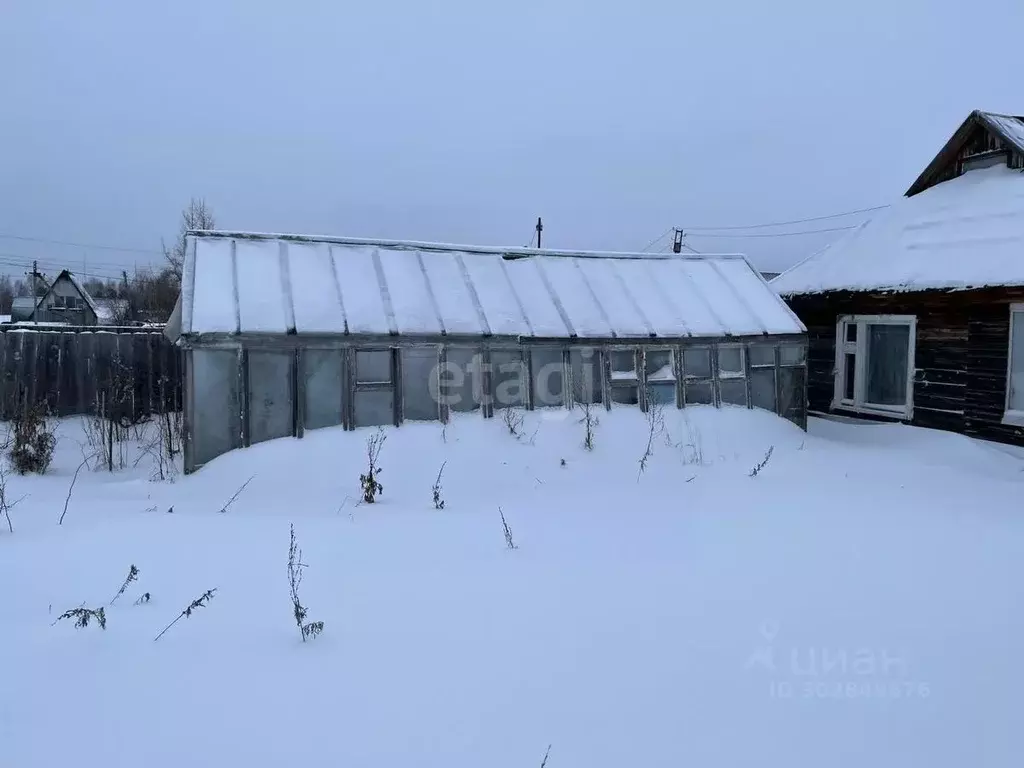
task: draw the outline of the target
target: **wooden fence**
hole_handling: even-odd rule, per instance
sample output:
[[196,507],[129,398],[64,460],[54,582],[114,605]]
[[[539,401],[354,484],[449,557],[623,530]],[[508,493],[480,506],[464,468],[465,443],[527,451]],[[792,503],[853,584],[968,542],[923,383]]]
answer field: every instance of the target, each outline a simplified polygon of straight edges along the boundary
[[27,404],[46,403],[51,414],[60,416],[103,413],[134,420],[143,415],[181,409],[183,360],[181,352],[157,329],[85,328],[35,329],[13,326],[6,328],[0,326],[0,417],[8,419]]

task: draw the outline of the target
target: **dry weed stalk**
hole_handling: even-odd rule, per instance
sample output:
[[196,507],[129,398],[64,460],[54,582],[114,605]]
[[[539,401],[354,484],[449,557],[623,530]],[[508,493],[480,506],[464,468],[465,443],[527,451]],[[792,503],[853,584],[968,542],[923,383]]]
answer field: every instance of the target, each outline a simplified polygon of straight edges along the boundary
[[307,610],[300,602],[299,589],[302,579],[302,570],[309,566],[302,562],[302,552],[298,547],[293,525],[290,525],[290,543],[288,557],[288,574],[291,600],[293,605],[293,615],[300,632],[303,642],[320,635],[324,627],[324,621],[306,622]]
[[154,642],[158,640],[173,626],[181,619],[190,617],[195,610],[206,606],[213,597],[218,588],[213,588],[205,592],[199,597],[194,600],[169,624],[154,638]]
[[368,468],[366,473],[360,475],[360,484],[363,494],[363,502],[370,504],[375,503],[377,495],[383,493],[384,487],[377,478],[383,469],[378,465],[379,455],[387,436],[382,426],[376,433],[367,439],[367,450]]

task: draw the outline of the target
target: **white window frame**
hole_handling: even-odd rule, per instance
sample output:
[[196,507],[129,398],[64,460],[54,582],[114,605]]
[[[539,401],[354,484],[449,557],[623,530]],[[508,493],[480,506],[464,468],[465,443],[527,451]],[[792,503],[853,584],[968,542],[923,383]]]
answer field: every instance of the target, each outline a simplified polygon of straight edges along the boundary
[[[833,409],[853,411],[860,413],[911,419],[913,414],[913,391],[916,368],[916,315],[845,315],[838,318],[836,328]],[[909,327],[907,386],[905,405],[898,406],[870,403],[865,400],[866,378],[865,363],[867,359],[867,329],[868,325],[900,325]],[[854,396],[852,400],[845,398],[846,380],[845,356],[849,353],[855,354]],[[857,325],[856,341],[848,342],[846,332],[849,325]]]
[[1002,421],[1005,425],[1024,426],[1024,410],[1014,410],[1010,408],[1013,346],[1013,317],[1015,313],[1024,313],[1024,303],[1015,303],[1009,305],[1009,322],[1006,388],[1004,407],[1004,415]]

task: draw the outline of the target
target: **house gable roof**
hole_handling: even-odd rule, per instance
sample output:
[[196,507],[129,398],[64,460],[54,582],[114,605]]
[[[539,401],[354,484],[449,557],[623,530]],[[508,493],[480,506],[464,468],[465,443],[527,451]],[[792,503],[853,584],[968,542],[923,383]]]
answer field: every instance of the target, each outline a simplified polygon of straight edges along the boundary
[[892,291],[959,290],[984,287],[1024,285],[1024,172],[1001,165],[971,171],[903,199],[843,236],[822,251],[801,262],[772,281],[771,286],[784,296],[835,291]]
[[950,164],[955,162],[962,148],[979,126],[984,128],[1002,140],[1004,145],[1024,156],[1024,117],[986,112],[975,109],[966,119],[905,193],[906,198],[916,195],[935,183],[936,179]]
[[578,252],[448,245],[428,243],[202,231],[188,235],[180,302],[181,335],[256,333],[267,334],[518,337],[603,339],[705,337],[803,333],[806,329],[742,255],[705,255],[693,256]]
[[84,287],[69,270],[63,269],[60,273],[53,281],[44,295],[40,298],[36,304],[36,308],[42,305],[45,300],[52,294],[56,286],[63,280],[67,280],[76,290],[95,315],[99,318],[100,312],[95,301]]

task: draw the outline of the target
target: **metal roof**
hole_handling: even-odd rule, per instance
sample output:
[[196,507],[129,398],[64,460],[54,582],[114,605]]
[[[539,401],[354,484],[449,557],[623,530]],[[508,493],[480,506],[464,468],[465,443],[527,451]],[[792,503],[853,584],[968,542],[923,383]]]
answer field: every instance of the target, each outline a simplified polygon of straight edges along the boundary
[[803,324],[741,255],[664,255],[496,248],[412,242],[226,232],[195,232],[188,235],[181,296],[181,334],[225,333],[298,334],[465,335],[593,339],[706,337],[804,333]]

